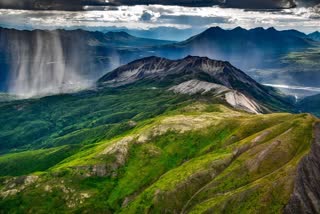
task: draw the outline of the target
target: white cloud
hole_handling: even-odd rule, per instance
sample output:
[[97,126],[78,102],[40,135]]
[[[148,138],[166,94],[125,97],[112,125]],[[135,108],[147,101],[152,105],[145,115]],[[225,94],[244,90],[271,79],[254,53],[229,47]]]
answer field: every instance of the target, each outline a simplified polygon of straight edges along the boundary
[[11,10],[0,10],[0,26],[29,29],[36,28],[73,28],[86,26],[86,28],[109,27],[125,27],[131,29],[146,29],[158,27],[174,27],[180,29],[192,28],[203,29],[212,26],[218,25],[222,27],[229,28],[240,26],[245,28],[262,27],[275,27],[278,29],[287,29],[292,28],[307,32],[316,30],[320,30],[320,17],[319,8],[302,8],[288,9],[277,11],[262,11],[257,10],[247,11],[240,9],[235,9],[215,7],[188,7],[172,6],[152,5],[150,6],[136,6],[106,7],[104,11],[66,12],[68,11],[33,11]]

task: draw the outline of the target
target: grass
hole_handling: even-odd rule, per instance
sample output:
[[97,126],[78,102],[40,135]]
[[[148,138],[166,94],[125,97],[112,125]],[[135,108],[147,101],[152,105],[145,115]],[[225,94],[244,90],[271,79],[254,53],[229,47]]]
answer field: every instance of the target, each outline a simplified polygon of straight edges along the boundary
[[40,171],[44,171],[55,165],[64,159],[74,154],[79,150],[79,146],[61,146],[63,147],[58,147],[50,149],[43,149],[16,153],[8,154],[0,156],[0,176],[14,176],[25,175],[34,172]]
[[[195,204],[201,204],[201,201],[206,201],[212,197],[214,197],[212,202],[205,206],[207,210],[216,203],[221,193],[236,191],[240,188],[253,182],[262,177],[286,164],[288,160],[292,159],[288,168],[292,172],[301,158],[308,152],[312,136],[312,123],[313,119],[302,115],[295,120],[292,115],[290,125],[296,127],[292,132],[296,135],[289,133],[282,136],[284,132],[276,133],[279,128],[275,123],[275,129],[270,133],[276,132],[272,137],[284,141],[289,145],[283,145],[281,152],[276,153],[276,150],[272,152],[275,156],[266,157],[260,165],[259,171],[248,173],[245,162],[253,158],[255,153],[254,150],[245,152],[238,158],[232,161],[231,166],[227,166],[233,153],[234,144],[226,147],[222,146],[215,149],[204,155],[186,162],[181,166],[174,169],[165,174],[136,198],[129,207],[123,210],[124,213],[149,212],[158,213],[165,209],[172,212],[176,209],[181,209],[184,204],[185,200],[202,187],[209,185],[208,190],[204,189],[202,193],[198,194],[199,199],[193,199]],[[236,206],[247,203],[255,204],[251,209],[261,203],[257,197],[256,201],[249,199],[245,202],[237,202]],[[286,173],[282,173],[281,176],[274,178],[270,176],[271,181],[263,181],[262,184],[269,186],[275,179],[287,177]],[[267,138],[263,141],[262,146],[267,146],[274,141]],[[283,192],[278,196],[288,199],[290,192]],[[249,143],[253,138],[248,134],[243,140]],[[275,210],[279,211],[284,205],[274,204]],[[212,174],[220,174],[213,179],[208,175]],[[281,118],[284,115],[278,115],[280,118],[275,118],[276,115],[272,115],[274,120]],[[208,163],[213,164],[213,170],[208,167]],[[274,202],[281,203],[285,200],[273,200]],[[219,158],[220,163],[215,163],[215,158]],[[277,194],[273,192],[267,192],[266,195],[271,194]],[[192,175],[197,178],[192,182]],[[248,197],[255,197],[250,193]],[[249,128],[246,126],[242,126],[243,129]],[[186,183],[188,188],[183,188]],[[283,122],[283,126],[288,125]],[[296,126],[300,122],[301,126]],[[288,130],[285,127],[284,131]],[[235,193],[229,194],[234,195]]]
[[169,108],[174,108],[177,103],[181,103],[182,98],[171,93],[165,93],[161,90],[151,90],[148,88],[140,89],[139,93],[133,88],[116,90],[110,89],[106,89],[99,93],[93,92],[89,92],[73,95],[56,96],[32,100],[24,100],[0,104],[0,123],[3,124],[0,128],[0,153],[7,153],[13,151],[21,151],[33,148],[38,148],[58,146],[69,144],[73,142],[77,144],[84,144],[101,141],[103,139],[109,139],[123,132],[127,127],[123,127],[124,122],[132,120],[138,122],[155,116],[164,112]]
[[[107,213],[161,213],[165,210],[170,213],[185,211],[198,213],[215,211],[222,212],[253,213],[267,209],[272,213],[280,212],[292,192],[295,171],[301,158],[309,152],[312,135],[312,125],[316,119],[307,114],[296,115],[284,113],[261,115],[253,115],[231,109],[221,104],[215,104],[209,99],[181,96],[155,89],[151,90],[147,87],[138,90],[134,87],[119,90],[109,89],[93,94],[89,92],[71,96],[51,97],[38,100],[17,101],[0,104],[0,121],[5,125],[0,128],[1,149],[0,164],[0,212],[9,213],[32,212],[47,213],[59,207],[59,212],[68,213],[86,212]],[[89,173],[97,166],[103,166],[111,171],[103,176],[99,176]],[[24,183],[24,175],[33,174],[39,177],[34,183]],[[131,138],[127,145],[118,143],[125,138]],[[3,196],[14,189],[17,193],[7,196]],[[123,163],[118,164],[116,159],[123,156]],[[111,153],[103,153],[109,148],[114,148]],[[37,133],[39,125],[43,130]],[[18,181],[11,176],[19,176]]]

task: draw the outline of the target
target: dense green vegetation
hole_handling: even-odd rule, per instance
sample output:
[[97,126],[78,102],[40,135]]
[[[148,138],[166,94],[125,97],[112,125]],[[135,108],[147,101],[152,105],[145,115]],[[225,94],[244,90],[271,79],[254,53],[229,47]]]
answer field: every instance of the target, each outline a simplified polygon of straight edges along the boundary
[[[315,118],[307,114],[296,115],[286,114],[253,115],[233,110],[221,104],[215,104],[209,99],[201,97],[186,100],[182,97],[157,90],[146,90],[138,96],[134,94],[134,88],[128,88],[112,94],[121,93],[126,99],[113,97],[104,93],[97,97],[81,94],[78,102],[87,103],[85,99],[100,100],[90,108],[97,108],[98,103],[105,102],[105,109],[120,110],[111,117],[103,116],[102,112],[94,121],[101,126],[100,117],[104,118],[102,124],[109,122],[112,128],[106,130],[99,135],[94,126],[85,128],[87,133],[72,142],[69,132],[65,132],[67,141],[56,141],[65,137],[61,133],[50,146],[39,145],[31,143],[21,146],[21,150],[29,146],[35,150],[5,154],[0,157],[1,174],[0,195],[0,208],[4,213],[37,211],[37,213],[47,213],[59,207],[59,212],[138,213],[187,212],[202,212],[214,209],[223,212],[269,210],[271,214],[280,212],[288,200],[293,187],[294,173],[301,158],[309,152],[312,135],[312,128]],[[67,94],[59,105],[66,107],[66,113],[74,116],[73,120],[82,124],[81,128],[93,123],[86,123],[85,119],[93,117],[91,112],[85,114],[80,111],[68,106],[68,101],[76,98]],[[41,100],[18,101],[13,106],[21,106],[20,102],[41,108]],[[110,101],[103,101],[102,98],[118,99],[117,106]],[[45,107],[52,110],[51,115],[58,115],[59,111],[54,114],[55,105]],[[163,110],[157,106],[161,101],[165,103]],[[8,103],[2,105],[2,110],[11,107]],[[26,106],[22,111],[33,112]],[[144,114],[138,113],[138,109],[145,109]],[[32,174],[30,176],[11,177],[11,176]],[[63,121],[68,124],[75,123],[68,120]],[[88,141],[97,133],[96,139]],[[136,115],[127,113],[137,111]],[[56,99],[53,97],[44,99]]]
[[184,99],[180,96],[169,93],[163,93],[163,91],[158,89],[151,89],[146,86],[145,88],[133,89],[129,88],[123,89],[105,89],[99,92],[93,91],[82,92],[78,94],[53,96],[39,99],[23,100],[5,103],[0,103],[0,144],[0,153],[6,153],[13,150],[20,151],[37,148],[47,148],[57,146],[75,144],[88,144],[93,143],[119,135],[135,126],[135,123],[162,113],[167,109],[173,108]]

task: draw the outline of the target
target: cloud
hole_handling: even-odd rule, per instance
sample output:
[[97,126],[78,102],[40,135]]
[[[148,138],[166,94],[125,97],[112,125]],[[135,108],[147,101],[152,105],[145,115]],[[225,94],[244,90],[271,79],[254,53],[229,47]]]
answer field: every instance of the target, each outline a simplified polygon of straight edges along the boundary
[[131,6],[105,7],[104,10],[79,12],[77,11],[38,11],[16,10],[0,10],[0,26],[21,29],[32,29],[36,28],[43,29],[49,29],[62,28],[69,29],[80,28],[96,30],[126,28],[130,30],[144,30],[160,28],[187,29],[193,29],[185,32],[198,32],[212,26],[220,26],[224,28],[233,28],[239,26],[244,28],[265,27],[275,27],[278,29],[295,29],[307,32],[315,31],[320,29],[320,17],[319,8],[315,7],[303,7],[280,10],[248,10],[232,8],[210,7],[187,7],[175,6],[153,5],[141,6]]
[[69,1],[61,0],[43,0],[39,1],[35,0],[0,0],[0,8],[23,9],[30,9],[53,10],[79,10],[86,9],[92,7],[96,9],[100,6],[123,6],[146,5],[151,5],[155,4],[162,5],[188,6],[192,7],[196,7],[211,6],[218,5],[223,7],[242,8],[269,9],[286,8],[290,8],[296,5],[295,1],[299,1],[298,3],[302,5],[306,4],[309,6],[315,4],[319,2],[319,0],[67,0]]

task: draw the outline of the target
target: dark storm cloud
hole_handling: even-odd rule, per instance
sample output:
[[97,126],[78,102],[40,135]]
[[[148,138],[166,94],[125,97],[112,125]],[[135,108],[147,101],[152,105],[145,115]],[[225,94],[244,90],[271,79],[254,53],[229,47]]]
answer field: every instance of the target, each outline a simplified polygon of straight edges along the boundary
[[218,5],[226,7],[241,8],[245,8],[268,9],[273,9],[288,8],[296,6],[295,0],[110,0],[108,3],[118,5],[128,5],[151,4],[157,4],[170,5],[189,6],[196,7],[207,6]]
[[291,8],[296,6],[295,0],[242,0],[244,1],[236,0],[227,0],[225,4],[228,7],[239,8],[243,8],[266,9],[276,9],[287,8]]
[[81,0],[68,0],[70,1],[56,0],[53,1],[49,0],[41,0],[43,1],[37,0],[0,0],[0,6],[1,8],[16,9],[33,9],[46,10],[50,9],[69,10],[80,10],[82,9]]
[[320,4],[320,0],[296,0],[296,4],[299,6],[304,7],[310,7]]
[[[219,5],[223,7],[241,8],[254,9],[274,9],[287,8],[294,7],[296,4],[295,0],[67,0],[69,1],[63,0],[0,0],[0,8],[23,9],[54,10],[52,9],[61,10],[81,10],[85,8],[93,8],[97,9],[101,6],[110,6],[133,5],[137,5],[158,4],[167,5],[188,6],[197,7]],[[296,0],[304,4],[315,4],[319,2],[319,0]]]

